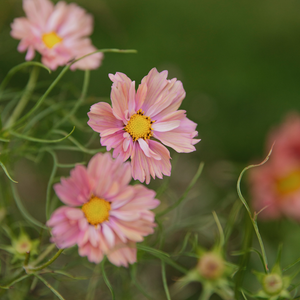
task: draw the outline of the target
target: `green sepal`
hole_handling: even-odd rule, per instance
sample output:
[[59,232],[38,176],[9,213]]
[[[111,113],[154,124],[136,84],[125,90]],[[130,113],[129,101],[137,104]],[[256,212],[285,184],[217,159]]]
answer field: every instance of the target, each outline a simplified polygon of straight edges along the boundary
[[264,278],[266,274],[264,273],[253,270],[252,273],[253,271],[253,273],[256,277],[258,281],[262,284],[263,282],[263,278]]

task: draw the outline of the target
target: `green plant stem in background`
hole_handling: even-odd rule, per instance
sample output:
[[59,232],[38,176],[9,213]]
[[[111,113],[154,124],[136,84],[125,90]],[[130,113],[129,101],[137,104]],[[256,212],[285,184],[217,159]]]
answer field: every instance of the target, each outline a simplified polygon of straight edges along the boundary
[[[57,84],[64,75],[70,68],[73,64],[79,61],[84,58],[99,52],[105,53],[109,52],[116,53],[135,53],[138,51],[134,50],[129,50],[109,49],[101,49],[86,55],[73,61],[68,65],[63,68],[63,69],[57,77],[46,91],[39,99],[33,108],[24,116],[17,121],[12,126],[18,125],[24,121],[38,109],[44,101],[49,94]],[[5,128],[9,128],[8,126]]]
[[51,72],[51,70],[47,67],[41,63],[33,61],[29,61],[20,64],[12,68],[8,73],[0,85],[0,98],[1,98],[3,90],[4,90],[12,77],[12,76],[20,70],[29,66],[37,66],[46,69],[50,74]]
[[206,286],[205,285],[200,296],[199,300],[209,300],[211,295],[213,294],[211,293],[213,293],[211,289]]
[[164,289],[166,294],[166,298],[169,300],[171,300],[171,299],[168,287],[166,276],[165,264],[164,261],[161,261],[162,273],[162,277]]
[[112,299],[113,300],[115,300],[115,297],[113,289],[106,275],[105,269],[104,266],[106,259],[105,257],[104,257],[101,263],[101,268],[104,281],[106,284],[111,293]]
[[55,154],[52,150],[49,149],[45,151],[47,151],[52,155],[53,161],[53,169],[52,169],[50,177],[48,183],[47,187],[46,200],[46,219],[49,220],[50,216],[50,196],[52,188],[52,184],[57,170],[57,158]]
[[223,229],[220,222],[218,217],[215,211],[212,212],[212,213],[218,228],[220,238],[218,247],[221,253],[222,250],[223,252],[223,249],[225,242],[224,234]]
[[252,244],[253,234],[252,225],[249,219],[250,218],[245,218],[245,222],[243,227],[245,231],[242,247],[243,251],[244,249],[244,254],[241,258],[239,264],[239,269],[236,275],[235,276],[235,299],[239,299],[240,288],[241,288],[243,281],[246,267],[249,261],[250,255],[251,252],[247,250],[250,249]]
[[257,214],[255,211],[253,217],[251,211],[246,201],[241,192],[241,190],[240,185],[243,174],[249,169],[253,168],[254,167],[258,167],[262,165],[267,162],[272,152],[272,151],[274,144],[273,144],[270,151],[264,161],[259,164],[247,166],[247,167],[243,169],[239,176],[237,183],[237,192],[239,196],[240,199],[245,207],[247,211],[253,226],[259,242],[262,254],[264,265],[265,274],[269,272],[268,267],[268,263],[266,254],[263,242],[260,234],[259,231],[256,219],[257,219]]
[[51,140],[41,139],[36,138],[20,134],[14,131],[10,130],[9,133],[14,136],[19,138],[22,139],[34,142],[43,143],[58,143],[66,139],[74,132],[75,128],[75,126],[74,126],[71,132],[65,135],[66,136],[60,139]]
[[47,229],[48,231],[48,227],[47,227],[43,224],[32,217],[27,211],[23,205],[20,199],[15,186],[11,181],[10,183],[11,187],[14,199],[15,199],[16,204],[20,211],[23,215],[25,219],[26,219],[33,224],[44,229]]
[[54,128],[58,128],[65,122],[73,115],[75,114],[80,106],[84,101],[85,100],[89,84],[90,78],[90,70],[86,70],[84,74],[84,81],[82,90],[80,98],[78,100],[71,111],[60,121],[55,124]]
[[30,257],[30,251],[29,251],[27,252],[26,253],[25,259],[23,265],[25,268],[28,264]]
[[17,183],[19,183],[17,181],[13,180],[8,172],[6,167],[5,166],[1,161],[0,159],[0,166],[3,170],[6,175],[12,182]]
[[46,257],[56,246],[55,244],[50,244],[45,250],[35,261],[31,263],[31,266],[34,266],[44,260]]
[[18,118],[19,118],[27,104],[33,92],[36,85],[37,79],[38,79],[39,69],[37,66],[34,66],[30,74],[29,80],[26,87],[22,97],[18,104],[15,108],[11,116],[6,123],[4,127],[4,129],[6,129],[12,126]]
[[239,215],[242,204],[243,205],[239,199],[237,199],[234,204],[229,215],[229,217],[224,229],[225,237],[225,248],[226,246],[233,230],[234,225]]
[[27,278],[33,274],[27,274],[25,275],[19,276],[8,284],[4,286],[0,286],[0,289],[10,289],[10,287],[16,283],[21,281]]
[[186,197],[191,188],[194,186],[200,176],[202,172],[204,167],[204,163],[202,162],[201,162],[195,175],[187,188],[181,197],[174,203],[168,208],[163,211],[159,213],[157,213],[156,218],[160,217],[166,214],[171,211],[179,205],[181,204],[181,203]]
[[47,262],[46,263],[36,267],[30,267],[32,266],[25,267],[23,268],[27,271],[25,272],[31,273],[35,273],[33,272],[39,271],[43,269],[44,269],[55,261],[60,255],[64,250],[65,249],[59,249],[55,255]]
[[45,284],[60,300],[65,300],[65,298],[63,298],[61,294],[55,289],[42,277],[37,274],[33,274],[33,275]]

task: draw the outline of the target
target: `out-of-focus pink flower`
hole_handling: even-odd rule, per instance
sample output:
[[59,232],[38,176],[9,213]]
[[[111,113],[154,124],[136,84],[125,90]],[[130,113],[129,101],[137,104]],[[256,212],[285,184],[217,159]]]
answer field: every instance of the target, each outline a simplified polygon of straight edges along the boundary
[[186,111],[182,110],[178,110],[185,96],[185,92],[181,82],[175,79],[167,80],[168,71],[164,71],[160,73],[154,68],[144,77],[136,93],[135,88],[135,82],[130,80],[126,75],[122,73],[110,74],[109,77],[113,82],[111,95],[112,107],[107,103],[101,102],[94,104],[88,114],[89,118],[88,124],[95,131],[100,133],[100,141],[102,145],[106,146],[108,151],[114,147],[113,157],[120,157],[125,162],[130,156],[131,160],[132,174],[133,178],[148,184],[150,181],[150,175],[154,177],[162,178],[162,174],[170,176],[171,171],[170,154],[167,148],[163,144],[172,148],[178,152],[190,152],[195,151],[194,145],[201,140],[193,139],[199,133],[195,130],[197,125],[186,117]]
[[69,178],[62,178],[60,183],[56,184],[54,188],[57,195],[66,206],[62,206],[56,209],[47,223],[52,229],[52,241],[60,248],[67,248],[77,244],[80,256],[87,256],[91,262],[99,263],[105,254],[113,264],[126,267],[136,261],[136,252],[135,243],[143,241],[143,237],[153,233],[155,225],[154,218],[154,213],[150,211],[159,205],[159,200],[155,199],[155,192],[141,185],[128,186],[132,178],[129,163],[124,163],[119,159],[113,160],[109,153],[98,153],[90,161],[87,168],[78,164],[72,171]]
[[281,126],[271,131],[267,140],[267,147],[268,152],[275,140],[275,144],[270,159],[262,166],[250,170],[249,179],[252,195],[252,203],[256,212],[263,210],[258,216],[264,219],[276,219],[284,216],[293,218],[300,221],[300,116],[296,114],[289,114]]
[[[23,8],[27,17],[16,18],[11,25],[12,29],[11,34],[13,38],[21,40],[17,49],[21,52],[27,51],[26,60],[32,60],[35,55],[35,50],[42,54],[42,63],[54,71],[59,66],[66,65],[69,61],[83,56],[96,50],[88,36],[92,33],[93,27],[93,18],[82,8],[73,3],[67,4],[64,2],[58,2],[55,6],[50,0],[23,0]],[[71,66],[71,69],[95,69],[100,66],[103,55],[102,53],[96,53],[79,61]]]

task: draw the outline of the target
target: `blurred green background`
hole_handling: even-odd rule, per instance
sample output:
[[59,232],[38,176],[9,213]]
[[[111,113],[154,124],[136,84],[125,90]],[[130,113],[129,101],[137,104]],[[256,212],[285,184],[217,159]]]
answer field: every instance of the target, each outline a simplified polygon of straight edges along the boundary
[[[193,0],[151,0],[78,0],[66,2],[75,2],[94,15],[95,27],[92,37],[93,43],[99,49],[103,48],[138,49],[138,54],[106,54],[102,66],[97,70],[91,72],[88,105],[81,112],[83,118],[87,119],[88,106],[102,99],[109,101],[111,82],[108,77],[108,73],[123,72],[138,84],[151,68],[155,67],[160,71],[169,69],[169,78],[177,77],[182,82],[187,94],[182,106],[187,112],[187,116],[198,124],[197,130],[202,141],[198,144],[196,153],[181,155],[172,175],[171,183],[174,188],[174,194],[177,198],[190,181],[200,161],[206,161],[205,173],[200,183],[190,196],[189,205],[184,208],[181,221],[186,220],[191,221],[180,228],[184,231],[179,235],[174,231],[167,242],[173,245],[180,241],[188,229],[197,231],[192,220],[216,208],[226,213],[227,205],[231,205],[236,198],[235,183],[238,175],[242,168],[255,158],[261,159],[264,155],[265,136],[272,126],[279,124],[287,112],[300,110],[300,20],[299,16],[300,4],[299,0]],[[25,54],[16,51],[19,41],[10,38],[10,25],[14,18],[24,15],[21,0],[0,0],[0,82],[12,67],[24,61]],[[285,238],[284,262],[288,263],[299,257],[299,225],[287,222],[261,224],[268,254],[272,263],[279,242]],[[81,89],[84,73],[80,71],[66,73],[62,81]],[[9,87],[18,90],[24,87],[28,79],[28,72],[19,72]],[[214,237],[210,232],[200,231],[200,237],[205,245],[213,245]],[[51,83],[62,68],[49,75],[42,70],[40,79]],[[43,193],[49,175],[49,169],[40,184]],[[23,168],[31,170],[32,174],[37,171],[19,163],[19,174]],[[235,239],[242,238],[243,231],[236,233]],[[158,187],[162,181],[155,181],[151,186]],[[36,216],[35,209],[29,207],[29,211]],[[201,219],[199,227],[206,223],[206,219]],[[37,193],[32,197],[36,199],[42,194]],[[216,207],[217,201],[221,205]]]
[[[202,140],[198,147],[197,158],[207,160],[222,158],[243,162],[261,154],[265,135],[271,125],[280,121],[285,112],[300,108],[299,96],[300,92],[300,20],[299,16],[300,2],[295,0],[255,0],[249,1],[231,0],[165,1],[158,0],[146,1],[129,0],[125,1],[117,0],[104,1],[98,0],[77,0],[78,4],[94,15],[95,27],[92,39],[97,48],[137,49],[139,54],[133,55],[106,54],[102,67],[92,73],[89,94],[99,97],[109,97],[111,83],[107,75],[118,71],[123,72],[138,83],[154,66],[160,71],[165,69],[169,70],[169,78],[176,77],[182,81],[187,94],[182,106],[188,113],[188,117],[198,123],[199,136]],[[10,37],[10,24],[14,18],[24,15],[20,0],[0,0],[0,81],[12,66],[24,61],[25,53],[18,53],[16,49],[18,42]],[[70,78],[81,87],[83,73],[79,71],[66,75],[65,82]],[[54,78],[59,70],[50,76]],[[18,80],[28,80],[20,76]]]

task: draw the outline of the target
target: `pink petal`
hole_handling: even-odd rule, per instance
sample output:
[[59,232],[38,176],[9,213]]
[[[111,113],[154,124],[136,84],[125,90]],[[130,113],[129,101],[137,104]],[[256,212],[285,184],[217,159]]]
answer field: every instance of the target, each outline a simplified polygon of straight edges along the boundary
[[144,140],[140,138],[139,140],[138,138],[138,142],[145,155],[148,157],[152,157],[157,160],[161,160],[161,157],[156,153],[152,151],[149,147],[148,143]]
[[180,121],[178,120],[173,120],[175,121],[161,122],[157,122],[152,125],[153,130],[156,131],[163,132],[170,131],[180,126]]
[[45,25],[49,17],[53,11],[54,6],[52,2],[48,0],[23,0],[23,8],[28,18],[32,23],[41,27],[41,28],[45,27]]
[[117,119],[121,120],[125,123],[127,119],[124,113],[129,110],[129,101],[130,103],[130,110],[132,111],[134,107],[134,101],[135,95],[134,84],[125,74],[121,73],[116,73],[115,75],[109,74],[110,78],[113,82],[111,94],[111,98],[113,110],[113,112]]
[[91,106],[90,112],[88,114],[89,118],[88,125],[95,131],[101,133],[108,130],[113,130],[112,134],[113,133],[124,128],[124,126],[123,122],[119,120],[113,115],[112,110],[112,109],[109,104],[103,102],[99,102]]
[[149,140],[148,144],[150,149],[161,157],[161,160],[156,160],[151,157],[147,157],[141,149],[135,142],[134,154],[131,160],[132,170],[132,174],[133,178],[142,182],[146,180],[146,184],[149,184],[150,180],[150,174],[154,179],[156,175],[158,178],[162,178],[162,174],[169,176],[171,171],[170,156],[169,151],[164,146],[159,143],[155,141]]
[[136,96],[136,108],[135,106],[136,111],[137,111],[142,108],[143,104],[144,104],[147,93],[147,84],[145,83],[143,83],[139,85]]
[[164,144],[171,147],[175,150],[180,153],[185,152],[183,153],[188,153],[196,150],[194,145],[201,140],[192,139],[199,133],[195,129],[197,124],[188,119],[189,118],[184,117],[181,121],[179,127],[167,132],[156,132],[158,131],[153,132],[154,137],[160,140]]
[[86,171],[85,167],[77,165],[71,172],[71,176],[67,179],[62,178],[60,183],[54,185],[54,189],[57,195],[61,201],[68,205],[73,206],[79,206],[88,201],[91,195],[92,183]]
[[102,231],[103,235],[107,242],[109,246],[109,247],[113,247],[115,243],[115,235],[111,228],[105,223],[103,223],[102,226]]
[[137,251],[134,243],[131,243],[130,247],[129,247],[125,244],[118,243],[120,244],[116,245],[115,249],[112,249],[108,255],[107,256],[110,262],[117,266],[121,266],[128,267],[128,263],[132,264],[136,262],[137,258],[136,257]]

